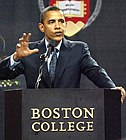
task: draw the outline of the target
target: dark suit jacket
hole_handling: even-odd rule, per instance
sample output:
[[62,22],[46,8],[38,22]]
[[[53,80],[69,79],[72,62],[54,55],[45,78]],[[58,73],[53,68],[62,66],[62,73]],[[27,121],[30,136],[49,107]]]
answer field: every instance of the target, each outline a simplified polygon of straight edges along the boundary
[[[82,73],[88,77],[94,84],[101,88],[112,88],[116,86],[107,74],[104,69],[99,66],[96,61],[92,58],[90,54],[89,49],[86,43],[78,41],[71,41],[67,40],[64,38],[62,43],[60,53],[59,51],[59,56],[56,69],[56,75],[54,84],[54,88],[79,88],[81,75]],[[20,63],[15,67],[11,70],[9,68],[10,59],[9,57],[3,60],[0,64],[0,79],[12,79],[16,77],[21,74],[24,74],[26,79],[27,87],[28,88],[35,88],[35,85],[38,75],[39,68],[41,65],[40,55],[44,53],[45,53],[46,49],[44,39],[38,42],[34,42],[29,44],[30,49],[38,48],[39,49],[39,53],[33,54],[20,60]],[[40,83],[40,88],[50,88],[52,87],[47,69],[47,65],[46,63],[43,67],[43,74],[42,79]]]

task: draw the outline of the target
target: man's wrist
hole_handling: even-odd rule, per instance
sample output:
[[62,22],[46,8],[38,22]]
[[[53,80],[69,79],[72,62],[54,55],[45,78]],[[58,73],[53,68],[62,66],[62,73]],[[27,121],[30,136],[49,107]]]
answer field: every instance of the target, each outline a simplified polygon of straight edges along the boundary
[[12,58],[14,58],[13,54],[14,55],[13,53],[10,57],[10,63],[9,67],[11,71],[16,65],[20,63],[19,61],[16,61]]
[[13,59],[15,62],[19,62],[21,60],[17,57],[16,53],[16,51],[13,55]]

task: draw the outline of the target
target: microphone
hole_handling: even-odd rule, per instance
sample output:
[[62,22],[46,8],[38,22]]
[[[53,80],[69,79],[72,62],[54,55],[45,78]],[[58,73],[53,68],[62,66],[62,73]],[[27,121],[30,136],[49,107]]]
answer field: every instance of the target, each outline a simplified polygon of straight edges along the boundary
[[45,56],[49,58],[50,56],[50,55],[54,49],[55,45],[56,47],[56,42],[54,40],[50,40],[47,47],[47,52],[46,50]]
[[40,56],[41,61],[44,61],[42,60],[47,61],[50,56],[50,55],[54,49],[55,45],[56,47],[56,42],[54,40],[50,40],[48,44],[47,49],[45,53],[41,55]]

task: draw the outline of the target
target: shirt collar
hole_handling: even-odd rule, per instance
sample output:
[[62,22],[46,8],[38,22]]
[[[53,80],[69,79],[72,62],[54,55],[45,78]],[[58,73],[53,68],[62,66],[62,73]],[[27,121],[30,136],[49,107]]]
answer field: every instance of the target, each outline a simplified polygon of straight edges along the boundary
[[[54,48],[56,48],[60,51],[61,46],[62,42],[62,39],[57,46]],[[47,49],[47,47],[49,42],[48,42],[46,38],[45,39],[45,43]]]

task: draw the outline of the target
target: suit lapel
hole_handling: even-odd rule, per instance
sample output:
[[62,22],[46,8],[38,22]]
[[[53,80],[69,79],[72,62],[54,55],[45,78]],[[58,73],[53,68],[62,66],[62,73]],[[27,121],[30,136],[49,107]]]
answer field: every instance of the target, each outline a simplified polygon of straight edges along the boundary
[[45,64],[43,66],[43,78],[48,86],[48,87],[52,87],[51,82],[49,75],[48,69],[47,66],[47,62],[45,62]]

